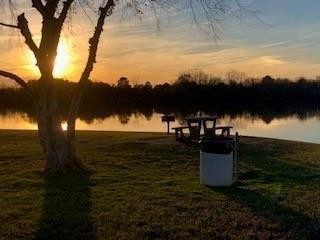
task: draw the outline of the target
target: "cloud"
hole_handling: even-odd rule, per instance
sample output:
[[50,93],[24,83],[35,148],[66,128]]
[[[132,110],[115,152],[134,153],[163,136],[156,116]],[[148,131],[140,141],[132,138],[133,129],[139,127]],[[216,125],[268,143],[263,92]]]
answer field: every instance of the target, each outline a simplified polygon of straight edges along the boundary
[[259,64],[261,64],[267,66],[271,66],[285,64],[285,61],[283,61],[272,56],[264,56],[260,57],[254,60],[255,61]]

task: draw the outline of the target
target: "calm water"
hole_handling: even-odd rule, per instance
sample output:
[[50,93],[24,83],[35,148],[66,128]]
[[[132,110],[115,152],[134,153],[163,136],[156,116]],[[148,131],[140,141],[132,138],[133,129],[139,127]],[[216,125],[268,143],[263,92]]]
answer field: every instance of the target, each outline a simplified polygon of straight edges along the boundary
[[[320,117],[316,116],[306,117],[302,120],[295,116],[280,118],[276,118],[267,121],[257,117],[253,117],[250,115],[244,115],[233,117],[226,115],[218,121],[218,124],[223,125],[229,125],[234,126],[234,131],[238,131],[242,135],[258,136],[301,141],[317,143],[320,143]],[[155,113],[151,116],[146,117],[141,114],[134,114],[123,117],[124,116],[114,116],[103,119],[98,119],[90,121],[77,120],[77,129],[82,130],[122,131],[153,132],[166,132],[166,124],[161,122],[161,114]],[[37,129],[36,123],[29,119],[27,115],[22,113],[2,113],[0,116],[0,129]],[[181,116],[176,122],[171,123],[171,127],[178,126],[183,123]],[[65,129],[66,125],[64,122],[63,126]]]

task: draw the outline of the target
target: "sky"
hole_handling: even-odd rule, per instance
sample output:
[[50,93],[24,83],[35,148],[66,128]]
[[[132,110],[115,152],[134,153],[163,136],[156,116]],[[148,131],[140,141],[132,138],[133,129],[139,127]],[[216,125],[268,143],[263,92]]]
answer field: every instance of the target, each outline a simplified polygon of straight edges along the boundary
[[[223,77],[226,72],[233,70],[244,72],[253,77],[261,77],[268,74],[277,77],[287,77],[295,79],[301,76],[314,78],[320,74],[320,0],[246,0],[249,4],[249,12],[245,13],[241,19],[227,18],[219,24],[219,39],[215,41],[207,34],[206,30],[195,24],[188,12],[173,12],[159,15],[160,23],[148,13],[139,18],[130,17],[128,21],[117,13],[107,19],[98,52],[97,62],[91,76],[91,80],[114,83],[122,76],[126,76],[134,84],[149,81],[154,84],[174,81],[180,73],[197,68],[214,75]],[[88,39],[92,34],[93,26],[96,16],[89,13],[90,18],[86,17],[80,8],[64,28],[62,41],[58,51],[58,57],[55,76],[77,81],[84,66],[88,49]],[[24,45],[23,38],[14,30],[0,29],[0,69],[14,72],[27,79],[36,79],[39,75],[36,69],[32,54]],[[25,5],[21,7],[21,11],[25,11],[35,39],[38,43],[40,36],[40,18],[34,10]],[[4,13],[0,18],[1,22],[10,17],[8,13]],[[5,83],[1,79],[0,84]]]

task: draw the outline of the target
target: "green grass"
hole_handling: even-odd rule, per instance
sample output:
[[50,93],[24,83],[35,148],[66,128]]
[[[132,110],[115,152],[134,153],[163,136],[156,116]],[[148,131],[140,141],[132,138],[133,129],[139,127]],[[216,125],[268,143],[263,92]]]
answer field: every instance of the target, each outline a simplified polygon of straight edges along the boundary
[[78,138],[78,149],[80,155],[92,172],[74,172],[68,175],[44,175],[43,170],[45,165],[35,131],[0,131],[0,239],[184,239],[320,239],[320,145],[267,139],[249,138],[241,138],[240,151],[239,184],[229,188],[211,188],[199,185],[199,153],[190,147],[174,143],[173,136],[168,137],[163,134],[141,133],[80,132]]

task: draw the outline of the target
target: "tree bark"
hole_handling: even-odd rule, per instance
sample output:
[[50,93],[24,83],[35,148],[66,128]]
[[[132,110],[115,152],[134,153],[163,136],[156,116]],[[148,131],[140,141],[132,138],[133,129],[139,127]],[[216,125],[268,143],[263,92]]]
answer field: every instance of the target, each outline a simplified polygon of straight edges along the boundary
[[[39,91],[37,99],[37,113],[39,137],[47,162],[46,171],[65,171],[83,168],[84,166],[80,160],[76,155],[74,145],[70,144],[61,125],[62,124],[58,108],[56,92],[55,80],[52,74],[53,70],[63,22],[64,22],[65,16],[60,19],[54,16],[58,1],[52,1],[44,6],[46,10],[43,15],[42,32],[42,38],[37,53],[34,51],[38,61],[37,65],[41,73],[41,77],[39,80]],[[70,5],[65,5],[65,7],[70,7]],[[67,1],[71,4],[73,1]]]
[[81,161],[76,155],[74,146],[71,145],[67,139],[65,134],[62,128],[58,110],[56,93],[53,85],[53,81],[40,79],[41,85],[41,92],[39,96],[39,106],[37,110],[38,127],[38,131],[41,144],[42,145],[47,162],[46,171],[65,171],[77,169],[81,169],[84,167]]
[[85,167],[77,156],[76,156],[74,148],[67,142],[64,134],[59,128],[59,122],[55,122],[52,118],[47,119],[43,119],[42,115],[38,121],[38,128],[39,136],[47,162],[46,167],[46,171],[50,172],[59,171],[64,171],[62,172],[73,170],[82,169]]

